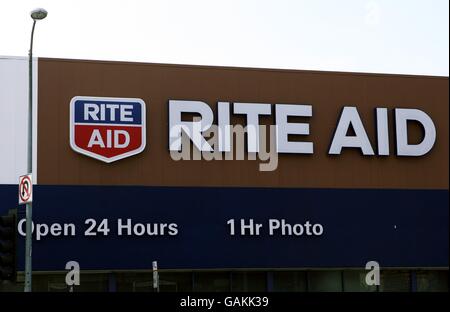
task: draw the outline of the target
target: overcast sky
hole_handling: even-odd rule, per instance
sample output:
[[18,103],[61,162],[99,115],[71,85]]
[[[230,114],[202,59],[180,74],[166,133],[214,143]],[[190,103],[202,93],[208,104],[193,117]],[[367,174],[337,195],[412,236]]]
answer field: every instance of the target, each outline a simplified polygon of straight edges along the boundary
[[44,7],[49,13],[48,17],[37,24],[34,52],[36,56],[66,58],[138,61],[164,63],[195,64],[300,69],[417,74],[449,76],[449,0],[235,0],[125,0],[2,0],[0,23],[0,56],[27,56],[32,21],[28,14],[34,7]]

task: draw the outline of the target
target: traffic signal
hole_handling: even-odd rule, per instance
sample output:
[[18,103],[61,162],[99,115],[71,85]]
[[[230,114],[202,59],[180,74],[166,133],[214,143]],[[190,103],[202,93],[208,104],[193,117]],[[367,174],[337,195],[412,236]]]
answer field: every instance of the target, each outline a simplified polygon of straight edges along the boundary
[[16,232],[16,217],[14,213],[10,213],[6,215],[0,216],[0,281],[9,281],[13,282],[16,278]]

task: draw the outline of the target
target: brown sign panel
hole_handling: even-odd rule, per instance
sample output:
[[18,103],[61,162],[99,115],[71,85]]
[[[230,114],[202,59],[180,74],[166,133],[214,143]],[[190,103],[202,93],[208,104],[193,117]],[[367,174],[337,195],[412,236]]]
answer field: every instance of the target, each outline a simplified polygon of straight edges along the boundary
[[[91,61],[48,59],[40,59],[38,78],[38,184],[95,185],[196,186],[262,187],[351,188],[448,189],[449,96],[448,77],[434,77],[258,69]],[[169,153],[168,101],[176,99],[204,101],[216,112],[217,101],[260,103],[307,104],[312,105],[312,117],[300,119],[310,125],[310,135],[300,139],[314,143],[314,154],[279,154],[277,170],[264,172],[259,170],[260,160],[173,160]],[[108,164],[74,152],[69,145],[69,103],[74,96],[140,98],[146,103],[147,147],[140,154]],[[363,156],[358,148],[344,148],[341,155],[329,155],[328,150],[343,106],[353,106],[357,108],[374,150],[377,145],[375,107],[388,107],[390,156]],[[394,108],[415,108],[427,112],[436,127],[436,141],[431,151],[421,157],[400,157],[395,154]],[[409,141],[420,141],[422,133],[420,126],[411,125]],[[274,113],[260,118],[262,124],[275,124]],[[245,125],[245,118],[233,117],[231,122]]]

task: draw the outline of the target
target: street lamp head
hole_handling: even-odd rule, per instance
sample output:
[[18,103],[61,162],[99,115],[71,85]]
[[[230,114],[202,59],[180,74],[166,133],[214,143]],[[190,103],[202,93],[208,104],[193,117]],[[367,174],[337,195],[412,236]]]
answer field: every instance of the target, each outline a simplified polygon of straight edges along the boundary
[[44,19],[47,15],[48,14],[46,10],[42,8],[37,8],[32,11],[31,12],[30,14],[34,21],[35,20],[40,20]]

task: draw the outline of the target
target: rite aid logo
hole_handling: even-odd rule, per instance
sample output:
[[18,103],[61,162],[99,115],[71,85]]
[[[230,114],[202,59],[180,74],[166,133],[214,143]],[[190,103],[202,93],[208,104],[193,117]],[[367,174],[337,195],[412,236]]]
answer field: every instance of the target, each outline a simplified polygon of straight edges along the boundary
[[98,97],[76,96],[70,101],[70,145],[73,150],[84,155],[109,163],[137,154],[143,151],[146,145],[145,108],[145,104],[143,100],[135,98],[120,98]]

